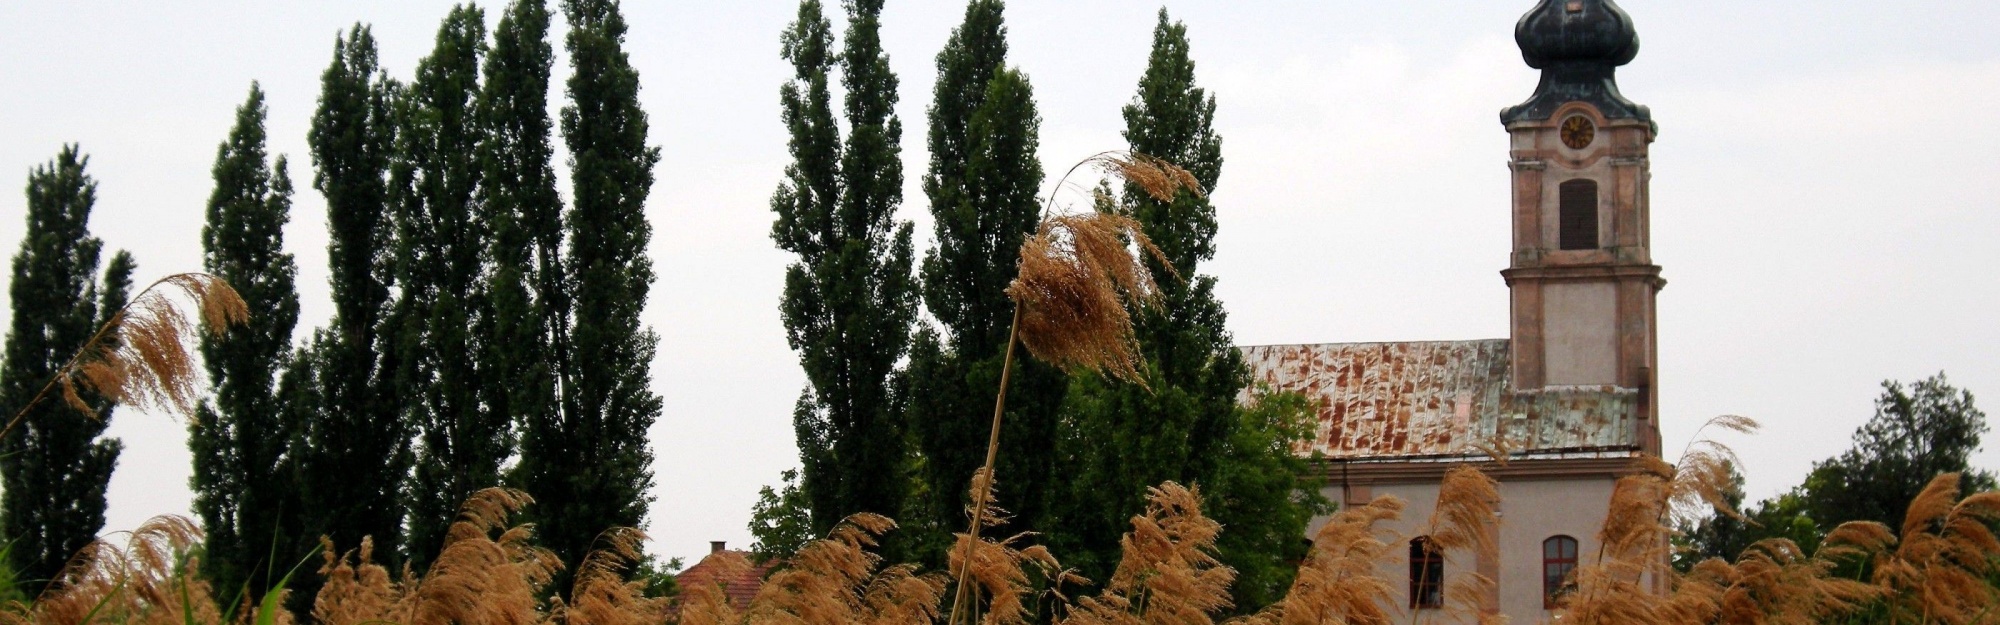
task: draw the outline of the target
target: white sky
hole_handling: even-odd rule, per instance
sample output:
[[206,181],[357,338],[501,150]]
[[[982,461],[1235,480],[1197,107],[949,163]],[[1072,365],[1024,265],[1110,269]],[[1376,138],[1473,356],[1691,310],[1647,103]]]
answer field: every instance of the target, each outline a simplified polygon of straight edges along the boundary
[[[1999,283],[1989,274],[2000,261],[2000,123],[1989,107],[2000,100],[2000,4],[1979,0],[1936,0],[1920,5],[1859,1],[1626,0],[1645,45],[1619,78],[1625,95],[1652,108],[1662,133],[1653,147],[1654,254],[1670,282],[1659,301],[1664,438],[1673,449],[1712,414],[1749,414],[1767,424],[1762,436],[1729,440],[1745,457],[1753,499],[1797,484],[1812,462],[1844,450],[1885,379],[1913,380],[1942,370],[1993,408],[2000,389]],[[1537,80],[1511,43],[1512,24],[1532,1],[1326,1],[1177,2],[1169,8],[1189,26],[1199,82],[1217,96],[1226,163],[1215,195],[1221,226],[1213,273],[1240,344],[1506,337],[1509,186],[1499,109],[1527,98]],[[803,380],[776,312],[787,256],[770,243],[768,198],[787,159],[776,94],[787,74],[776,40],[797,5],[783,0],[749,2],[627,2],[628,49],[641,74],[653,143],[665,149],[648,210],[655,232],[650,252],[660,275],[645,315],[663,338],[652,375],[666,411],[650,435],[658,460],[649,528],[656,554],[696,556],[714,539],[747,546],[746,522],[756,490],[796,463],[789,414]],[[450,4],[439,1],[0,3],[0,186],[16,189],[65,142],[81,142],[101,190],[92,228],[109,246],[134,251],[144,280],[200,266],[199,232],[213,158],[252,79],[269,93],[271,152],[291,155],[298,190],[287,244],[300,260],[301,335],[328,319],[323,199],[312,188],[305,134],[335,34],[358,20],[373,24],[386,69],[408,79]],[[1119,113],[1143,69],[1158,0],[1085,2],[1010,2],[1011,61],[1031,76],[1044,119],[1041,154],[1052,173],[1097,150],[1121,147]],[[920,179],[934,55],[963,13],[960,1],[894,2],[883,15],[885,45],[901,83],[906,189],[902,214],[930,233]],[[110,429],[127,447],[111,487],[108,530],[129,529],[149,515],[189,511],[184,424],[124,410]],[[10,257],[22,230],[23,195],[0,192],[0,246]],[[2000,468],[2000,450],[1987,450],[1977,463]]]

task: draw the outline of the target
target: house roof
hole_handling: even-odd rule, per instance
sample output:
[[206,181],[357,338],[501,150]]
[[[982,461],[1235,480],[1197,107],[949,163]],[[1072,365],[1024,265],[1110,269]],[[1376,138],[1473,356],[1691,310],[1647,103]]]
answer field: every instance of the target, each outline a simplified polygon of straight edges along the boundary
[[[739,611],[746,609],[761,587],[765,576],[778,563],[775,558],[758,563],[751,553],[739,550],[729,550],[725,552],[715,552],[705,557],[699,562],[675,575],[676,582],[683,590],[699,584],[720,584],[732,609]],[[725,553],[751,565],[744,567],[739,564],[724,563],[718,556]],[[736,569],[734,574],[718,580],[716,574]]]
[[1511,379],[1511,348],[1508,339],[1255,346],[1240,348],[1254,380],[1274,390],[1302,392],[1318,409],[1315,437],[1302,452],[1340,460],[1379,460],[1483,455],[1496,446],[1523,455],[1626,453],[1639,447],[1635,418],[1639,390],[1609,386],[1561,387],[1515,392]]

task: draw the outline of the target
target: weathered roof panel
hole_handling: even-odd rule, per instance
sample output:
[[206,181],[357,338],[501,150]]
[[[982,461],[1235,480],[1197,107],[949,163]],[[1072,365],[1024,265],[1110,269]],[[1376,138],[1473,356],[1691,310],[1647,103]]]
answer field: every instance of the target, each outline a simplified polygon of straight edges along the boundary
[[1519,392],[1512,389],[1510,342],[1504,339],[1487,340],[1256,346],[1240,348],[1255,380],[1275,390],[1303,392],[1318,408],[1318,427],[1311,447],[1300,451],[1340,459],[1475,455],[1485,453],[1482,448],[1502,447],[1520,453],[1596,450],[1635,447],[1636,390],[1613,387],[1569,387]]

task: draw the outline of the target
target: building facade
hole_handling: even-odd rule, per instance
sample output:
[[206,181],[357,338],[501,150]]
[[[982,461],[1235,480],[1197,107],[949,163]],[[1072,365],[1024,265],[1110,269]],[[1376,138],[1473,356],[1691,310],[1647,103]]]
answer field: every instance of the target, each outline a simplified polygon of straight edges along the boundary
[[[1479,464],[1500,482],[1499,553],[1475,562],[1434,561],[1419,547],[1381,573],[1399,589],[1399,609],[1429,610],[1437,572],[1477,571],[1499,582],[1480,608],[1525,623],[1548,621],[1551,599],[1580,558],[1591,554],[1616,479],[1633,471],[1639,455],[1658,455],[1656,295],[1665,284],[1650,252],[1648,148],[1658,132],[1647,108],[1627,100],[1616,87],[1615,69],[1633,60],[1640,44],[1631,20],[1612,0],[1543,0],[1520,19],[1514,32],[1525,62],[1542,73],[1531,98],[1500,113],[1510,143],[1512,254],[1501,274],[1511,292],[1509,339],[1241,347],[1255,379],[1273,389],[1301,392],[1317,403],[1319,424],[1310,448],[1327,474],[1329,499],[1344,505],[1365,503],[1377,495],[1396,495],[1409,503],[1400,532],[1407,536],[1431,512],[1444,471],[1463,464]],[[1494,450],[1504,450],[1508,463],[1492,463]]]

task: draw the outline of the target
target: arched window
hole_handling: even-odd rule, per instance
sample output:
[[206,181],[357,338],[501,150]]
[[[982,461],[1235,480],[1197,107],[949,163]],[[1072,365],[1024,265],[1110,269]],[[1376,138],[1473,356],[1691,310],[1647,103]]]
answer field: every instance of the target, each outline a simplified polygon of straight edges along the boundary
[[1559,245],[1562,250],[1598,249],[1598,188],[1595,180],[1577,179],[1564,182],[1559,185]]
[[1411,540],[1409,555],[1410,576],[1409,587],[1409,595],[1412,608],[1441,608],[1443,603],[1442,594],[1444,570],[1442,553],[1432,545],[1430,539],[1420,536]]
[[1556,607],[1558,599],[1574,587],[1573,574],[1577,566],[1578,542],[1573,537],[1558,535],[1546,539],[1543,544],[1544,598],[1544,609],[1552,609]]

